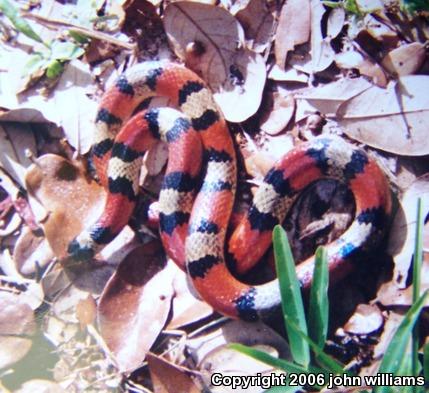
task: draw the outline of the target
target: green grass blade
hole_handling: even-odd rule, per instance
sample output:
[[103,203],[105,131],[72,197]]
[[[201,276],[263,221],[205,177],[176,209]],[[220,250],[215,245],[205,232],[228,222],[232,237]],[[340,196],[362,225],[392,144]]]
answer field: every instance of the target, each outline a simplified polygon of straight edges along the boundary
[[[421,271],[421,267],[423,259],[423,243],[422,239],[423,229],[422,204],[421,198],[418,198],[417,204],[416,227],[413,264],[413,304],[417,301],[420,295]],[[413,328],[412,353],[412,375],[418,375],[419,365],[418,355],[419,345],[419,327],[417,323]],[[415,392],[418,389],[414,389]]]
[[[396,373],[401,366],[409,339],[410,339],[413,328],[418,317],[428,298],[429,290],[427,290],[412,306],[408,311],[405,316],[394,335],[386,351],[379,368],[379,373]],[[388,387],[377,387],[375,390],[376,393],[383,393],[388,391]]]
[[310,295],[309,311],[308,322],[309,336],[320,348],[324,347],[326,341],[328,326],[329,307],[328,296],[328,289],[329,275],[327,259],[327,252],[325,248],[320,247],[316,250],[315,259],[315,265],[312,285]]
[[233,343],[228,345],[229,348],[236,350],[255,359],[271,366],[275,368],[283,370],[290,373],[308,373],[308,370],[305,368],[288,361],[274,357],[267,353],[266,352],[237,343]]
[[297,325],[299,329],[307,334],[307,328],[303,303],[300,287],[295,270],[295,265],[289,243],[284,229],[279,224],[274,228],[273,235],[273,243],[277,276],[278,277],[282,302],[282,308],[292,357],[295,362],[305,367],[310,363],[310,353],[308,343],[289,326],[287,321],[291,321]]
[[264,391],[264,393],[290,393],[301,392],[302,390],[302,386],[274,386]]
[[20,16],[18,11],[16,7],[12,3],[7,0],[0,0],[0,10],[6,15],[17,30],[24,34],[28,37],[38,42],[43,43],[43,41],[41,38],[32,28],[27,22],[27,21]]
[[[309,346],[313,352],[318,363],[325,371],[330,372],[336,374],[343,374],[345,371],[344,366],[332,357],[324,352],[320,347],[303,332],[300,329],[293,321],[289,320],[287,322],[291,329],[293,329],[297,335],[299,335]],[[347,372],[347,374],[352,375],[351,373]]]

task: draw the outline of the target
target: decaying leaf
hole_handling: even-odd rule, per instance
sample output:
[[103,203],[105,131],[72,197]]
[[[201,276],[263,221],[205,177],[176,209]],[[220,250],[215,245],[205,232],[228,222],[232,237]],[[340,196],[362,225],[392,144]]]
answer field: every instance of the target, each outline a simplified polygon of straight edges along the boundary
[[[263,88],[265,83],[265,63],[261,56],[244,48],[244,34],[242,28],[236,19],[227,11],[219,7],[199,3],[179,1],[169,4],[165,10],[164,27],[177,55],[184,60],[189,67],[201,75],[215,93],[215,98],[227,119],[236,122],[243,121],[255,113],[261,101]],[[191,46],[195,50],[188,50]]]
[[429,77],[425,75],[409,75],[401,78],[396,82],[390,84],[387,89],[374,86],[355,97],[345,102],[339,107],[337,114],[339,122],[348,136],[368,145],[397,154],[419,156],[429,154],[429,139],[427,135],[428,125],[429,97],[427,93],[429,89]]
[[144,359],[147,353],[158,336],[166,321],[170,309],[171,299],[173,295],[173,282],[175,271],[169,264],[163,266],[161,262],[163,256],[161,252],[162,248],[158,242],[151,242],[135,249],[124,259],[106,286],[99,303],[98,317],[101,334],[115,357],[120,369],[129,371],[138,367]]
[[68,243],[87,226],[94,222],[100,215],[104,205],[105,191],[94,181],[90,181],[82,169],[64,158],[52,154],[48,154],[38,158],[35,163],[29,169],[26,176],[27,189],[32,196],[42,203],[49,212],[49,216],[43,224],[46,237],[53,251],[57,257],[62,258],[66,256]]
[[266,49],[271,39],[273,32],[274,18],[267,5],[266,0],[250,0],[246,7],[236,13],[236,17],[243,27],[244,29],[246,39],[251,40],[253,50],[259,53]]
[[288,52],[293,50],[297,45],[305,43],[310,39],[310,0],[294,0],[285,2],[282,8],[276,33],[275,50],[276,63],[280,68],[284,69]]
[[149,353],[147,356],[148,365],[154,387],[154,393],[175,393],[179,392],[188,393],[198,393],[201,391],[186,372],[178,367],[162,358]]

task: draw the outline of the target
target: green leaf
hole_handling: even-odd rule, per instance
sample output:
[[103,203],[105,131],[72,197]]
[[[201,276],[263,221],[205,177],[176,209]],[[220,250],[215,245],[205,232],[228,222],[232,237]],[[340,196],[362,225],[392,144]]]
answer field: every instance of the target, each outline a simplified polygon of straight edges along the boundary
[[31,75],[37,72],[38,70],[47,68],[48,64],[47,59],[42,56],[43,55],[39,53],[35,53],[30,56],[23,69],[23,75]]
[[233,343],[228,345],[229,348],[236,350],[240,352],[264,363],[276,368],[292,373],[308,373],[308,370],[305,368],[288,361],[274,357],[267,353],[263,351],[259,350],[237,343]]
[[71,60],[78,57],[82,56],[84,54],[84,50],[75,44],[71,42],[54,41],[51,45],[51,51],[52,49],[51,57],[52,59],[64,61]]
[[11,3],[7,0],[0,0],[0,10],[6,15],[17,30],[24,34],[28,37],[38,42],[43,43],[43,41],[41,38],[32,28],[27,22],[27,21],[20,16],[17,8]]
[[[429,289],[423,293],[423,294],[412,306],[408,311],[405,316],[394,335],[385,353],[380,365],[378,372],[381,373],[397,373],[402,364],[402,361],[406,352],[407,345],[411,336],[411,332],[418,317],[427,300],[429,293]],[[375,389],[375,393],[383,393],[388,391],[388,388],[380,386]]]
[[328,291],[329,273],[327,259],[327,252],[325,248],[320,247],[316,250],[315,259],[315,265],[312,285],[310,294],[309,313],[308,320],[309,336],[320,348],[324,347],[326,341],[328,326],[329,307],[328,298]]
[[51,61],[47,68],[46,72],[46,76],[51,79],[57,78],[63,71],[64,67],[62,63],[61,62],[57,60],[52,60],[54,61]]
[[277,275],[279,282],[282,304],[282,309],[292,357],[295,362],[305,367],[310,363],[310,353],[308,344],[301,336],[296,333],[295,329],[290,328],[287,321],[291,321],[299,327],[299,329],[307,334],[307,328],[301,292],[295,269],[295,265],[288,240],[285,232],[281,226],[277,225],[274,229],[273,234],[273,243],[276,267]]
[[[422,199],[418,197],[417,204],[416,229],[415,237],[413,265],[413,304],[417,301],[420,294],[421,272],[421,268],[423,260],[423,226],[422,203]],[[412,360],[412,375],[418,375],[420,365],[418,360],[419,340],[419,327],[417,323],[413,330],[412,352],[411,356]]]

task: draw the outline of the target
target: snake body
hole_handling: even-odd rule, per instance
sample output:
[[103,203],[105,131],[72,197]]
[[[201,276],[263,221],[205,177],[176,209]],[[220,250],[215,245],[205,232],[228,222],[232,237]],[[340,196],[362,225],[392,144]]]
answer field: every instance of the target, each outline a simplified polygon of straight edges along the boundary
[[[235,152],[232,139],[224,119],[205,83],[192,71],[175,63],[159,62],[146,62],[130,68],[104,95],[98,111],[92,156],[101,183],[108,191],[105,209],[98,221],[80,234],[69,244],[68,251],[70,257],[77,260],[88,260],[104,245],[110,242],[127,223],[132,213],[138,193],[138,179],[143,154],[160,138],[169,143],[169,160],[159,199],[160,213],[160,235],[167,252],[180,267],[186,268],[195,288],[202,298],[216,310],[225,315],[246,320],[254,320],[271,314],[280,304],[280,294],[277,280],[255,286],[243,283],[232,275],[225,262],[226,232],[234,201],[237,173]],[[297,195],[310,184],[319,179],[332,178],[345,183],[351,190],[355,198],[356,212],[354,221],[341,237],[328,245],[328,265],[331,274],[338,278],[349,272],[353,266],[352,257],[359,251],[376,246],[382,237],[391,207],[390,192],[386,178],[376,163],[363,151],[336,137],[319,137],[308,143],[302,144],[287,154],[269,171],[254,197],[253,203],[234,231],[228,243],[227,250],[240,274],[253,267],[269,247],[274,226],[282,222]],[[166,96],[178,110],[170,108],[151,109],[132,115],[142,100],[154,96]],[[310,286],[315,258],[310,258],[297,266],[297,275],[303,288]]]

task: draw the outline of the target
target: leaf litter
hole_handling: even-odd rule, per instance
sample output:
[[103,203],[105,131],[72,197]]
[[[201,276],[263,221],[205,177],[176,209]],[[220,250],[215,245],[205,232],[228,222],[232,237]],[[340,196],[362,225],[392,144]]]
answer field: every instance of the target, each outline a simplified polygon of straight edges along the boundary
[[[144,211],[157,199],[167,155],[162,143],[146,155],[140,182],[143,196],[131,225],[87,266],[65,267],[60,263],[69,241],[99,216],[106,194],[92,177],[86,158],[92,142],[91,126],[102,91],[127,67],[139,61],[156,58],[179,59],[205,79],[230,125],[243,160],[238,189],[238,207],[243,210],[256,186],[275,160],[298,144],[317,135],[335,133],[367,149],[387,174],[398,203],[393,216],[386,251],[375,258],[382,267],[369,281],[365,272],[333,289],[342,295],[331,295],[334,306],[329,319],[334,333],[326,348],[363,375],[374,375],[396,327],[413,300],[409,274],[413,251],[416,197],[422,196],[427,216],[428,129],[428,38],[427,15],[377,2],[348,1],[335,4],[313,0],[278,3],[259,0],[224,2],[158,2],[154,1],[98,2],[17,2],[9,0],[0,3],[10,8],[1,8],[0,105],[0,297],[3,304],[0,325],[2,331],[1,368],[9,371],[1,377],[1,387],[15,392],[38,391],[112,391],[197,392],[209,387],[212,373],[239,375],[274,372],[272,368],[227,349],[228,343],[239,342],[287,359],[288,347],[277,322],[251,324],[223,320],[195,295],[184,274],[165,257],[152,223]],[[328,182],[312,187],[291,212],[287,221],[295,254],[312,252],[311,247],[337,236],[354,216],[346,194]],[[34,375],[17,377],[26,363],[45,350],[49,355]],[[426,290],[428,237],[426,225],[421,287]],[[310,207],[330,200],[331,210],[314,216]]]

